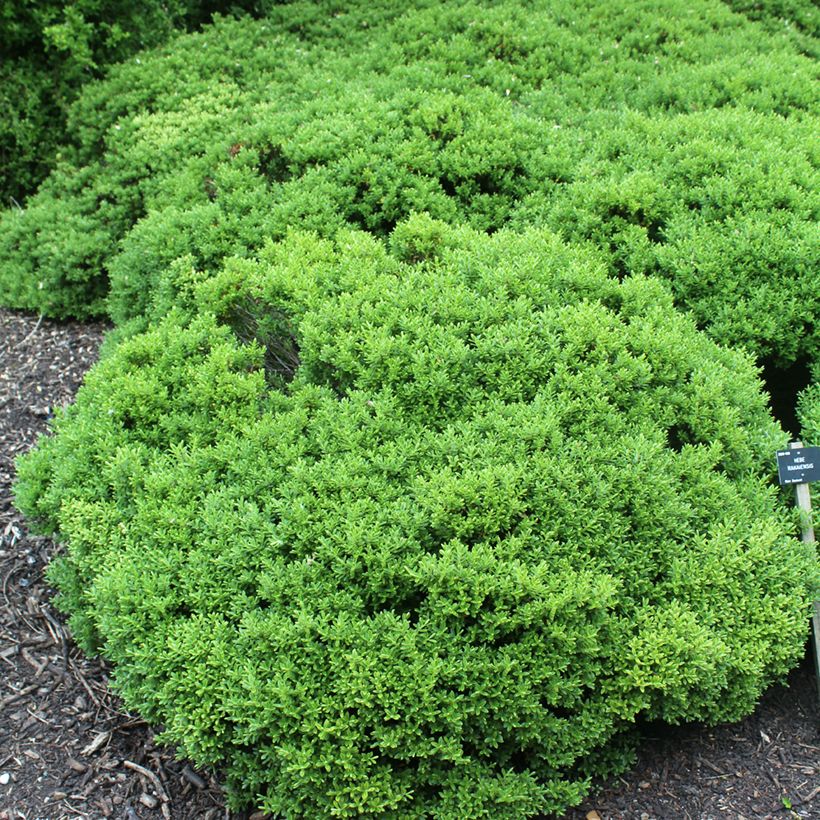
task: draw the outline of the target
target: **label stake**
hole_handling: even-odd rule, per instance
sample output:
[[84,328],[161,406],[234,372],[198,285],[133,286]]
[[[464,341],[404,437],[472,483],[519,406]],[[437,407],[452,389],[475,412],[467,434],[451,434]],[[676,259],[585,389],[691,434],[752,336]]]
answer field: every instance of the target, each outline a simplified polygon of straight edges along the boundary
[[[812,519],[811,496],[809,483],[796,483],[795,488],[796,504],[800,512],[802,539],[803,543],[816,543]],[[812,639],[818,697],[820,700],[820,601],[814,601],[812,619]],[[803,449],[802,442],[794,442],[789,445],[791,450]]]

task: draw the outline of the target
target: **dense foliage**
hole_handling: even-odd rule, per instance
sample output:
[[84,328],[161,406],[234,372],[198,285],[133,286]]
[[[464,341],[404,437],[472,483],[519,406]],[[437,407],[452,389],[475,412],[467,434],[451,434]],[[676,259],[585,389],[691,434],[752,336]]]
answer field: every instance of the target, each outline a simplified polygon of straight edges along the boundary
[[51,571],[78,638],[116,663],[116,678],[129,706],[166,727],[165,737],[197,760],[227,765],[236,803],[249,802],[287,817],[524,818],[578,801],[591,776],[624,764],[623,734],[637,718],[722,721],[750,711],[765,686],[786,672],[803,651],[807,606],[817,574],[813,552],[792,539],[775,490],[761,478],[784,437],[768,412],[749,356],[717,346],[678,313],[663,285],[637,275],[619,284],[590,249],[575,248],[542,231],[485,235],[416,217],[394,229],[389,244],[346,230],[331,241],[300,233],[265,248],[259,261],[231,260],[213,277],[177,264],[165,276],[176,285],[177,305],[151,329],[123,341],[99,365],[47,440],[20,464],[19,501],[27,512],[68,540],[71,549]]
[[541,6],[419,3],[420,8],[368,2],[332,16],[322,3],[292,3],[262,21],[226,21],[115,71],[107,81],[90,87],[72,111],[73,159],[61,165],[23,211],[8,212],[0,224],[0,290],[6,303],[66,316],[108,310],[117,322],[144,317],[157,278],[173,259],[189,254],[198,267],[214,272],[228,255],[253,256],[266,237],[281,238],[292,225],[330,234],[346,223],[383,235],[413,211],[486,230],[541,224],[604,249],[611,273],[621,277],[643,272],[668,279],[677,300],[721,343],[740,344],[783,365],[818,356],[818,249],[817,90],[815,66],[781,39],[710,1],[653,3],[652,14],[635,2],[577,4],[568,1]]
[[799,395],[797,408],[798,416],[801,427],[802,435],[805,444],[820,446],[820,361],[817,361],[812,371],[812,380],[809,386]]
[[743,13],[751,19],[758,21],[770,32],[784,36],[790,39],[798,49],[809,55],[819,57],[818,40],[820,36],[820,6],[813,0],[725,0],[733,10]]
[[143,48],[165,42],[179,29],[194,28],[208,21],[214,12],[244,9],[255,10],[256,3],[243,0],[228,3],[217,0],[152,0],[138,3],[109,0],[0,0],[0,206],[7,207],[31,192],[53,166],[63,140],[67,109],[85,83],[100,75],[106,66],[127,58]]
[[[0,301],[57,317],[109,314],[116,324],[102,360],[50,436],[21,461],[17,501],[31,518],[68,545],[50,571],[80,643],[112,660],[125,699],[193,759],[225,767],[237,802],[289,817],[523,818],[573,805],[594,776],[623,767],[636,719],[724,721],[744,715],[802,654],[808,604],[820,585],[815,554],[794,538],[796,518],[772,482],[772,455],[787,439],[768,411],[756,367],[820,370],[817,115],[816,14],[803,0],[472,2],[365,0],[250,4],[261,20],[218,18],[203,30],[136,56],[135,45],[164,41],[173,25],[198,25],[216,6],[188,1],[125,8],[111,0],[29,6],[16,18],[0,0],[0,31],[10,44],[42,37],[75,93],[57,163],[35,196],[0,215]],[[797,407],[807,443],[820,443],[820,393],[814,383]],[[13,105],[50,106],[37,78],[14,93]],[[128,56],[100,81],[84,82],[104,62]]]

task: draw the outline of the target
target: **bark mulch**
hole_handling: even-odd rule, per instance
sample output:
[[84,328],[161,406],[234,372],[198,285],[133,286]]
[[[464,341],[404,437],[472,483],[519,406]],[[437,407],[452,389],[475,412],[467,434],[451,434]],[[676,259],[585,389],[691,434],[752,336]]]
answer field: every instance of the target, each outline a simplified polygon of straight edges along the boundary
[[[75,646],[62,618],[53,607],[43,567],[60,546],[30,533],[12,504],[11,489],[14,457],[28,449],[45,429],[53,410],[70,402],[85,372],[94,362],[106,326],[100,323],[55,323],[0,308],[0,820],[68,820],[72,818],[211,820],[246,817],[225,809],[218,775],[173,757],[173,751],[155,744],[153,729],[126,711],[108,686],[109,668],[100,660],[86,658]],[[567,815],[567,820],[762,820],[766,818],[820,818],[820,715],[813,671],[808,659],[790,677],[787,685],[768,691],[755,713],[739,724],[715,727],[645,727],[637,763],[628,773],[600,787],[593,797]]]

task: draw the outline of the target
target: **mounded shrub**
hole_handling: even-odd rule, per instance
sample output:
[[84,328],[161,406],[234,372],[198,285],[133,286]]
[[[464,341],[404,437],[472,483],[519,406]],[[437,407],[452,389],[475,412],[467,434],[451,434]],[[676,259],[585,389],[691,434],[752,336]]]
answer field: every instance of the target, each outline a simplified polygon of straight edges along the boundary
[[229,774],[234,800],[289,817],[528,817],[577,803],[593,775],[625,766],[628,731],[636,719],[725,721],[751,711],[764,687],[784,674],[803,652],[808,604],[819,582],[814,552],[793,537],[793,522],[770,482],[771,454],[786,439],[769,414],[749,355],[717,346],[677,311],[664,285],[641,276],[613,280],[597,251],[571,246],[546,231],[478,233],[416,216],[398,225],[387,242],[347,229],[331,240],[298,232],[265,247],[258,260],[231,259],[214,275],[180,261],[157,290],[173,294],[173,305],[152,328],[123,341],[95,368],[49,438],[21,461],[18,503],[69,546],[51,572],[80,642],[110,659],[128,707],[165,726],[164,738],[201,763],[220,763]]
[[190,256],[197,268],[214,273],[228,256],[254,257],[266,237],[281,238],[294,226],[330,235],[347,224],[384,236],[413,211],[491,232],[506,226],[547,225],[572,240],[591,241],[604,251],[612,275],[654,274],[669,279],[676,302],[723,344],[740,344],[785,366],[802,357],[817,357],[817,243],[812,241],[818,213],[815,68],[787,44],[717,3],[668,0],[650,11],[636,3],[542,6],[420,3],[408,9],[389,3],[350,4],[342,13],[322,3],[296,3],[273,9],[266,20],[223,21],[116,69],[106,81],[90,85],[71,115],[72,146],[39,195],[0,219],[0,292],[5,303],[61,316],[101,312],[105,303],[115,321],[145,325],[155,285],[175,258]]
[[[103,82],[89,84],[69,115],[70,141],[38,194],[0,218],[0,292],[5,303],[58,316],[109,313],[119,326],[115,342],[48,439],[20,463],[19,505],[69,546],[51,572],[79,641],[112,660],[124,699],[197,761],[225,766],[237,805],[252,804],[287,817],[525,817],[577,803],[592,777],[624,766],[636,719],[724,721],[739,718],[802,655],[808,602],[820,586],[815,555],[794,539],[795,519],[771,483],[772,453],[787,440],[767,411],[750,353],[781,366],[820,359],[815,323],[818,201],[814,69],[793,44],[713,2],[499,4],[371,3],[294,2],[258,21],[229,19],[115,68]],[[800,401],[808,444],[816,425],[817,392],[810,386]]]
[[611,274],[622,277],[641,273],[660,276],[669,282],[677,304],[692,312],[699,326],[723,344],[744,345],[759,358],[770,357],[783,367],[803,357],[820,361],[820,338],[814,318],[820,306],[817,272],[820,267],[820,246],[813,237],[820,208],[816,185],[819,180],[817,161],[807,150],[809,121],[797,123],[738,110],[655,118],[641,114],[600,117],[600,135],[587,146],[587,157],[558,194],[534,193],[520,205],[514,225],[543,221],[573,240],[588,240],[607,251]]

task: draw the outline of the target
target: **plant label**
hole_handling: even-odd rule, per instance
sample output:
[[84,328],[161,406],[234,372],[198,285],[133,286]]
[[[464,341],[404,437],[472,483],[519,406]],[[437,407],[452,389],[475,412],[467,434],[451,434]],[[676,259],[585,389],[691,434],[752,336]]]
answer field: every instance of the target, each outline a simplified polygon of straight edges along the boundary
[[820,481],[820,447],[801,447],[792,449],[777,451],[777,457],[779,480],[780,485],[788,485]]

